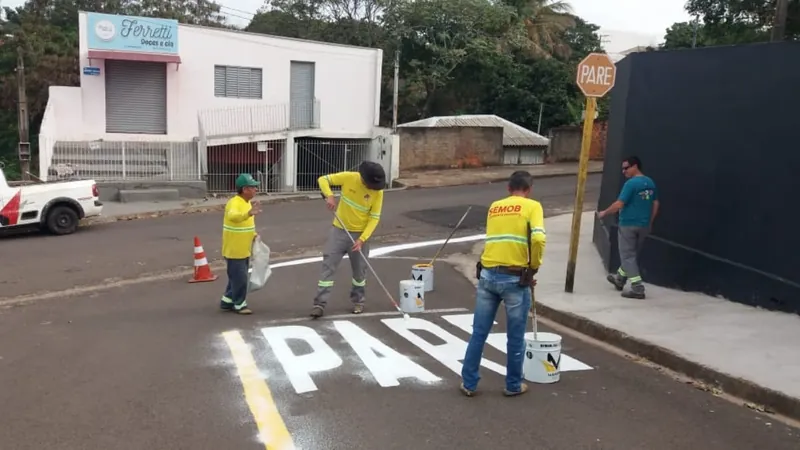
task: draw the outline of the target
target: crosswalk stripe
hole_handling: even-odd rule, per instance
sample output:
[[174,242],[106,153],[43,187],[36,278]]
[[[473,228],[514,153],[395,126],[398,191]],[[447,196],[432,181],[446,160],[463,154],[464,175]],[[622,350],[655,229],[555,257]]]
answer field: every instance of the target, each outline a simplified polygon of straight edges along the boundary
[[[442,316],[443,319],[471,335],[472,331],[473,313],[467,314],[458,314]],[[559,368],[560,372],[592,370],[592,367],[578,360],[567,355],[562,352]],[[505,354],[506,352],[507,336],[503,333],[490,333],[487,339],[487,343]],[[533,332],[527,332],[525,338],[532,338]],[[498,324],[495,320],[494,324]]]

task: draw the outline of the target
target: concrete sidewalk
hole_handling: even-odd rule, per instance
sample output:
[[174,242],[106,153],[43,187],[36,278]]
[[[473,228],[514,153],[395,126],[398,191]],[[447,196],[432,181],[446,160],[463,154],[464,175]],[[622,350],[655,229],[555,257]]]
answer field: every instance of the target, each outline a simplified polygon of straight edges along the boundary
[[[572,213],[546,219],[547,245],[544,264],[537,277],[536,297],[540,314],[550,319],[658,364],[709,384],[706,389],[716,393],[720,391],[748,401],[746,406],[800,419],[800,359],[796,345],[800,340],[800,316],[763,310],[698,293],[685,292],[647,285],[647,300],[624,299],[605,279],[606,274],[599,256],[592,242],[593,212],[583,213],[574,294],[565,293],[564,288]],[[468,260],[464,257],[463,270],[471,279],[474,270],[474,255],[482,251],[482,244],[477,244]]]
[[[530,165],[497,166],[480,168],[408,171],[402,172],[397,182],[409,188],[424,188],[479,184],[506,181],[514,171],[521,170],[529,171],[536,178],[576,175],[579,167],[577,162],[567,162],[550,164]],[[603,169],[603,161],[589,161],[588,173],[601,173]]]
[[[223,210],[226,203],[233,194],[216,197],[210,197],[203,199],[191,199],[176,201],[148,202],[133,202],[129,203],[113,202],[104,202],[102,216],[86,219],[82,224],[92,224],[134,220],[167,216],[172,215],[198,213]],[[255,200],[262,204],[270,204],[286,202],[302,201],[319,198],[319,194],[304,193],[300,194],[275,194],[259,195]]]

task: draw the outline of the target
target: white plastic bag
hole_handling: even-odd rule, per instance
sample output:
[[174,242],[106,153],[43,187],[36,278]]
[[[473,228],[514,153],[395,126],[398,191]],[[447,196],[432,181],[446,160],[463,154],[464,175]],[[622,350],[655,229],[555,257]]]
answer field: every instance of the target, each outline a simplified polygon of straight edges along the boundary
[[248,289],[249,292],[255,291],[264,287],[271,274],[270,259],[270,248],[257,236],[253,242],[251,260],[251,269],[249,278]]

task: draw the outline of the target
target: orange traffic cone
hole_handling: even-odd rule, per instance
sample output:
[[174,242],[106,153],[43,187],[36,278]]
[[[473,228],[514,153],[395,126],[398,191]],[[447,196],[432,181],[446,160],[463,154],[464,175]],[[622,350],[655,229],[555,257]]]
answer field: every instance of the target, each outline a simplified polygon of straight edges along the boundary
[[194,273],[193,278],[189,280],[190,283],[201,282],[208,282],[216,280],[217,276],[212,273],[203,248],[198,237],[195,235],[194,242]]

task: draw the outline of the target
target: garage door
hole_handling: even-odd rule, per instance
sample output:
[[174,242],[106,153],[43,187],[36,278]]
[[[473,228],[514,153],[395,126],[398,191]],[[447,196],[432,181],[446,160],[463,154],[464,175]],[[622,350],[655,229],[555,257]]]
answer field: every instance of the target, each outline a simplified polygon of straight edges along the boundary
[[105,60],[106,107],[106,133],[155,134],[167,134],[166,117],[166,63]]
[[545,154],[544,149],[521,147],[504,147],[504,165],[531,165],[544,164]]
[[305,128],[311,128],[313,124],[314,112],[315,72],[315,63],[311,62],[303,62],[291,61],[291,67],[290,90],[290,125],[292,129]]

